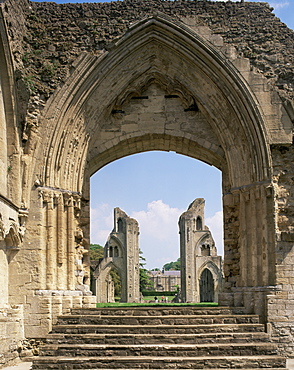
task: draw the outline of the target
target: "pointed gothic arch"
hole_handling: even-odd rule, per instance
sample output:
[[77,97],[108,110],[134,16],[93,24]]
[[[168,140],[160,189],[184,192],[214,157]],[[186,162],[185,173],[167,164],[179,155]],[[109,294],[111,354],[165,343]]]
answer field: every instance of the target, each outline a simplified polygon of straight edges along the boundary
[[[203,161],[220,169],[223,176],[225,266],[226,289],[221,302],[234,302],[235,287],[241,287],[243,292],[249,291],[254,293],[254,287],[267,287],[275,283],[275,235],[273,207],[274,197],[271,179],[272,171],[270,151],[271,127],[262,109],[262,105],[243,76],[241,68],[234,66],[243,61],[232,62],[217,48],[189,28],[165,16],[155,15],[138,22],[107,51],[97,55],[82,53],[73,65],[71,74],[64,85],[49,99],[40,118],[39,140],[33,157],[36,164],[27,169],[26,179],[38,177],[31,191],[31,183],[27,184],[30,197],[27,201],[37,204],[41,198],[42,207],[40,213],[44,223],[49,222],[51,227],[58,217],[67,219],[67,226],[56,232],[62,236],[61,251],[57,250],[54,235],[40,241],[42,249],[54,251],[49,263],[62,265],[58,273],[64,275],[60,281],[53,275],[44,276],[44,269],[40,269],[40,280],[44,289],[56,289],[57,280],[62,290],[76,290],[74,258],[76,252],[72,232],[82,224],[83,234],[83,243],[86,247],[89,236],[89,177],[108,163],[131,154],[152,150],[174,151]],[[83,260],[85,275],[90,266],[86,256]],[[260,213],[268,215],[260,220]],[[251,228],[254,221],[258,227]]]

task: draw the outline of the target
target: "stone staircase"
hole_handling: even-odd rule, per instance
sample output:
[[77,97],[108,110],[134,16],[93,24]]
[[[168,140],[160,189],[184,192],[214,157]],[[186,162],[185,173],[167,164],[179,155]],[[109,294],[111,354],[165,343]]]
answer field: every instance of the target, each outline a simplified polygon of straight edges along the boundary
[[40,356],[35,358],[33,364],[33,370],[42,369],[156,369],[263,369],[271,370],[286,369],[286,359],[277,355],[276,346],[270,342],[268,334],[264,332],[264,325],[259,323],[259,316],[244,314],[241,308],[224,308],[214,307],[208,308],[187,306],[177,307],[159,306],[161,307],[132,307],[89,309],[78,309],[72,310],[72,314],[59,317],[58,322],[46,339],[46,344],[40,349]]

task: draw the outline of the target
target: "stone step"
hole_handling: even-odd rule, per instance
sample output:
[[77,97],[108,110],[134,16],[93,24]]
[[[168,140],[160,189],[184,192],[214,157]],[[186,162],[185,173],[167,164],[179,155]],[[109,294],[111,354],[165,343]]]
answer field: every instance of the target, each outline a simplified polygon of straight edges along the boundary
[[100,325],[118,325],[122,324],[127,325],[185,325],[208,324],[238,324],[251,323],[255,324],[259,323],[259,315],[186,315],[144,316],[125,316],[89,315],[64,315],[60,317],[59,316],[57,324],[78,325],[82,324],[93,325],[93,324]]
[[65,315],[58,318],[58,325],[54,325],[52,332],[45,340],[46,344],[41,349],[41,356],[34,359],[33,364],[33,370],[68,369],[134,369],[237,369],[285,369],[287,359],[277,356],[277,345],[270,342],[270,336],[264,332],[265,326],[259,323],[259,317],[255,315],[246,315],[240,310],[214,308],[185,307],[177,308],[149,307],[145,309],[135,307],[117,307],[113,309],[89,309],[73,310],[73,315]]
[[83,334],[96,333],[121,334],[119,333],[132,334],[198,334],[202,333],[204,334],[208,333],[245,332],[264,332],[264,324],[224,324],[184,325],[113,325],[78,325],[55,325],[52,330],[53,333]]
[[71,369],[124,369],[166,369],[170,368],[177,369],[216,369],[220,368],[225,369],[235,368],[242,369],[265,369],[274,368],[281,369],[286,367],[286,362],[285,358],[278,356],[219,356],[175,357],[177,356],[167,357],[137,356],[103,357],[86,357],[82,356],[68,357],[51,357],[41,356],[34,361],[32,370]]
[[271,343],[241,343],[237,344],[233,343],[227,344],[223,343],[221,344],[158,344],[110,345],[84,344],[69,344],[47,345],[43,346],[40,354],[43,356],[66,356],[70,357],[75,356],[83,356],[90,357],[95,356],[99,357],[142,356],[161,357],[159,356],[169,357],[174,356],[178,357],[182,356],[189,357],[203,356],[201,357],[212,356],[246,356],[269,355],[277,355],[277,347]]
[[244,307],[222,307],[216,306],[211,307],[191,306],[181,306],[177,307],[165,305],[164,306],[154,307],[151,308],[147,306],[141,307],[114,307],[100,308],[72,309],[71,312],[74,315],[94,315],[135,316],[155,316],[176,315],[225,315],[240,314],[244,314]]
[[80,343],[89,344],[145,344],[143,343],[152,344],[161,344],[166,343],[166,344],[201,343],[232,343],[263,342],[267,342],[270,340],[268,334],[263,332],[256,332],[248,333],[244,332],[240,333],[234,333],[226,332],[224,333],[205,333],[205,335],[201,334],[159,334],[105,334],[50,334],[43,340],[48,344]]

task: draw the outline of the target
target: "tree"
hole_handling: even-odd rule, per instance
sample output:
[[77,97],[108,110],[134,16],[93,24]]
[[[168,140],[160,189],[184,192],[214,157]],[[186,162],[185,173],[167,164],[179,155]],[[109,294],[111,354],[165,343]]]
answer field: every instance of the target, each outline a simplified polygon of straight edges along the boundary
[[89,253],[90,257],[90,260],[99,260],[99,259],[104,257],[104,249],[101,245],[97,244],[90,244],[90,249]]
[[146,259],[147,258],[143,257],[143,253],[140,249],[139,253],[140,265],[140,272],[139,270],[140,278],[140,292],[143,292],[141,291],[151,289],[153,288],[153,284],[148,275],[148,270],[144,268]]
[[117,271],[117,270],[114,269],[110,271],[110,275],[114,284],[114,296],[116,297],[120,297],[121,295],[121,279]]
[[167,271],[172,270],[179,270],[181,269],[181,265],[180,258],[178,258],[177,261],[172,262],[168,263],[166,263],[163,267],[163,269]]

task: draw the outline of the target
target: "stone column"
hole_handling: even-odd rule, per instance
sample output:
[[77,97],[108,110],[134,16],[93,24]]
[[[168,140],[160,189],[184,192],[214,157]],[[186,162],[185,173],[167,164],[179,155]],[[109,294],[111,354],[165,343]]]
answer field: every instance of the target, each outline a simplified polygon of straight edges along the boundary
[[50,192],[46,194],[47,207],[46,212],[46,221],[47,237],[46,260],[46,289],[51,290],[56,289],[56,238],[55,227],[56,223],[54,209],[54,193]]
[[70,194],[66,196],[67,201],[66,206],[67,204],[67,281],[68,289],[71,290],[75,290],[75,275],[74,277],[75,269],[75,253],[74,230],[74,215],[73,198]]
[[6,121],[2,89],[2,82],[0,78],[0,187],[2,195],[7,196],[7,170],[9,173],[9,168],[7,162],[7,140]]
[[274,226],[274,215],[272,185],[268,182],[260,184],[253,184],[243,188],[235,189],[224,196],[224,201],[225,257],[224,265],[225,281],[224,290],[220,297],[220,304],[233,304],[233,302],[244,303],[245,307],[248,312],[252,312],[259,307],[264,307],[264,303],[267,287],[273,284],[272,277],[275,267],[273,262],[274,238],[275,227]]

